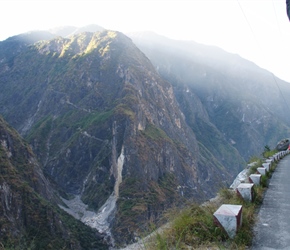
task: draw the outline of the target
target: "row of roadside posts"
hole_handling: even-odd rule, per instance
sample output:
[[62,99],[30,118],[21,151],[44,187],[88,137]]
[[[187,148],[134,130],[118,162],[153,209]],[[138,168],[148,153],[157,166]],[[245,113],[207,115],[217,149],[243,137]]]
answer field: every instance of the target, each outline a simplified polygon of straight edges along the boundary
[[[234,238],[239,229],[242,225],[242,205],[223,204],[217,209],[213,215],[214,217],[214,222],[219,226],[223,228],[230,238]],[[254,185],[260,185],[262,176],[267,174],[271,169],[274,162],[278,162],[280,160],[286,155],[290,153],[287,149],[286,151],[281,151],[277,153],[271,157],[265,160],[261,167],[257,167],[257,173],[249,175],[247,182],[239,184],[235,189],[238,194],[246,201],[252,202],[254,197]]]

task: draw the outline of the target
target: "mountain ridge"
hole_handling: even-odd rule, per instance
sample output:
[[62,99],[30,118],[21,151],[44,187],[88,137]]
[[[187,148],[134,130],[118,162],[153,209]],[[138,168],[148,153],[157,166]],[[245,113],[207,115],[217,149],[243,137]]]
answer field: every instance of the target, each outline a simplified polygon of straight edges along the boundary
[[58,200],[51,185],[44,175],[40,166],[27,142],[22,139],[16,131],[12,128],[0,116],[0,162],[1,166],[0,185],[0,208],[1,214],[0,218],[1,224],[0,228],[1,246],[8,249],[26,249],[30,248],[35,249],[60,249],[64,247],[67,249],[107,249],[106,243],[103,241],[102,236],[61,211],[57,206]]
[[[138,227],[146,226],[148,218],[156,222],[164,210],[183,198],[201,200],[214,195],[215,191],[224,181],[224,177],[231,178],[221,164],[216,161],[206,166],[206,162],[199,160],[199,148],[192,130],[188,127],[175,99],[171,85],[159,77],[151,63],[127,37],[119,32],[104,31],[96,33],[82,33],[66,38],[57,37],[47,41],[40,41],[28,47],[15,57],[12,67],[0,75],[0,82],[4,93],[1,97],[1,111],[9,122],[21,132],[32,146],[47,175],[63,190],[74,195],[81,195],[81,199],[92,209],[97,210],[113,195],[116,199],[115,219],[112,223],[112,229],[117,242],[131,240]],[[132,224],[131,234],[124,235],[128,230],[127,223]],[[120,166],[117,160],[124,156],[124,165]],[[135,212],[130,215],[125,211],[129,207]],[[131,190],[139,190],[135,195]],[[0,67],[5,67],[5,61]],[[200,179],[208,180],[203,183]],[[221,172],[225,173],[221,179]]]
[[[214,197],[219,188],[228,185],[244,166],[251,153],[260,152],[264,145],[286,137],[289,130],[287,118],[283,118],[283,122],[277,123],[284,107],[270,108],[277,103],[277,98],[270,99],[261,95],[263,102],[256,102],[252,92],[253,87],[263,86],[261,79],[268,79],[264,75],[254,79],[259,83],[245,85],[250,94],[239,97],[242,88],[230,83],[244,83],[249,78],[239,77],[239,65],[235,56],[228,55],[223,58],[233,58],[227,67],[228,59],[222,65],[215,59],[207,63],[212,56],[211,52],[204,53],[196,44],[171,41],[177,47],[165,45],[165,37],[158,47],[149,39],[147,44],[115,31],[104,30],[97,32],[81,32],[65,38],[52,35],[51,39],[33,41],[29,43],[22,41],[16,45],[8,41],[0,42],[0,84],[2,91],[0,95],[0,112],[9,123],[29,142],[39,161],[47,178],[51,179],[56,189],[61,193],[63,198],[73,201],[72,196],[95,213],[93,220],[104,211],[110,211],[104,218],[109,228],[107,235],[115,245],[122,245],[130,243],[148,229],[152,221],[160,225],[163,212],[170,207],[190,201],[201,202]],[[6,53],[4,47],[8,51],[19,50],[14,54]],[[263,123],[265,132],[258,131]],[[269,121],[270,113],[274,117],[273,121]],[[285,94],[289,90],[284,83]],[[259,125],[250,127],[251,122]],[[73,28],[64,31],[69,34]],[[274,93],[267,87],[266,92]],[[273,96],[280,94],[276,91]]]
[[[230,112],[235,119],[237,124],[253,127],[253,132],[257,130],[246,140],[250,143],[259,142],[247,151],[241,148],[238,150],[246,160],[250,158],[250,154],[259,153],[259,149],[268,144],[274,147],[279,138],[287,137],[289,124],[289,120],[284,111],[289,109],[289,105],[283,96],[287,96],[289,92],[289,83],[276,78],[272,73],[259,67],[251,62],[236,55],[227,53],[220,49],[209,47],[213,50],[207,50],[208,46],[202,45],[192,42],[177,41],[169,39],[152,34],[147,37],[133,34],[131,37],[140,49],[145,53],[155,66],[159,73],[167,80],[171,79],[174,87],[182,97],[179,102],[183,102],[185,98],[184,93],[194,93],[200,100],[203,104],[210,119],[212,124],[225,134],[228,134],[223,127],[228,123],[223,119],[218,123],[219,112],[225,112],[220,116],[225,118],[226,112]],[[258,131],[260,126],[266,126],[271,123],[270,118],[277,117],[272,121],[279,130],[284,132],[274,138],[269,140],[275,133],[266,135]],[[242,139],[233,134],[226,140],[235,142]],[[187,46],[190,47],[185,54],[184,51]],[[228,105],[236,105],[236,110]],[[255,140],[249,140],[252,135]],[[233,122],[229,127],[234,127]],[[264,142],[261,138],[267,138]],[[217,54],[225,56],[216,56]],[[201,61],[199,57],[203,57]],[[247,112],[247,108],[251,112]],[[269,129],[266,127],[263,130]]]

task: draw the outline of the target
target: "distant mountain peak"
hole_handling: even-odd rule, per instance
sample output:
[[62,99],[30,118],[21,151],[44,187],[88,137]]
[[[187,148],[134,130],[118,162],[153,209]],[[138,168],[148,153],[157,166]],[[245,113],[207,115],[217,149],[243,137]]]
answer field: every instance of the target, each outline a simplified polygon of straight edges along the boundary
[[92,33],[103,31],[106,29],[96,24],[89,24],[91,25],[81,26],[83,27],[69,26],[62,26],[53,28],[49,30],[51,33],[58,36],[67,37],[78,34],[84,32],[94,32]]

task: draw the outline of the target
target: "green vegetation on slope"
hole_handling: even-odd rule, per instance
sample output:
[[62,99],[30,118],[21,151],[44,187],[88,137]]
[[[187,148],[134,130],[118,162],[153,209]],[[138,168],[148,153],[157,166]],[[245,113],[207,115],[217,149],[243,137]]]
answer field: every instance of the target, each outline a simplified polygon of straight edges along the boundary
[[163,140],[170,142],[172,142],[172,141],[168,136],[161,128],[157,127],[152,124],[148,124],[145,129],[146,130],[142,131],[143,134],[148,137],[152,140],[156,141]]
[[56,206],[56,201],[49,184],[45,179],[39,166],[26,142],[22,140],[15,130],[10,127],[0,117],[0,166],[0,245],[5,249],[91,249],[107,249],[106,245],[97,231],[90,228],[66,213]]

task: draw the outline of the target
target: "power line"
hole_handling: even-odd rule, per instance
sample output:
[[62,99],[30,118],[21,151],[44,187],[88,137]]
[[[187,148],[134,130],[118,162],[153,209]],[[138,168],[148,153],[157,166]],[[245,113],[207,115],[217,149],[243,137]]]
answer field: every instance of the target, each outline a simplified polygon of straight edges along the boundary
[[259,44],[258,39],[257,39],[252,27],[243,9],[239,1],[240,0],[237,0],[237,2],[240,8],[242,13],[243,13],[243,15],[250,29],[253,36],[259,47],[260,47]]
[[[239,1],[240,0],[237,0],[237,2],[240,8],[247,23],[256,42],[259,48],[262,49],[262,48],[259,44],[259,42],[249,21]],[[271,71],[271,74],[276,85],[286,105],[286,106],[290,112],[290,108],[281,90],[279,86],[276,78],[274,74]],[[275,6],[274,5],[274,10],[278,27],[279,27],[278,20],[275,8]],[[273,6],[274,4],[273,0],[272,0]],[[265,55],[265,53],[262,54]]]
[[277,80],[274,74],[271,72],[271,74],[273,78],[280,93],[289,111],[290,111],[290,108],[285,98],[284,97],[283,93],[280,88],[278,84]]
[[278,20],[277,15],[276,8],[273,0],[272,1],[273,7],[275,15],[277,25],[280,35],[282,33],[281,30]]

